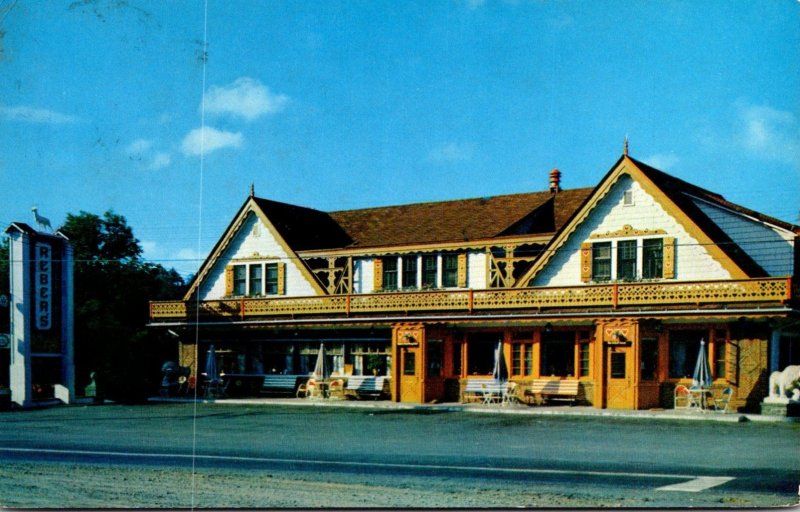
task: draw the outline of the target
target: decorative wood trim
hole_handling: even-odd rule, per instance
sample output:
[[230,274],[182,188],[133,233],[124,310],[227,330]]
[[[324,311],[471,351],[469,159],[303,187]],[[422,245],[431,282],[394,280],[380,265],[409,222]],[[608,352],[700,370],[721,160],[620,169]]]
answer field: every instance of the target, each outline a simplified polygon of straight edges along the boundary
[[674,237],[665,237],[663,241],[663,263],[662,268],[663,274],[663,278],[668,279],[675,279],[675,258],[676,246]]
[[596,233],[589,236],[590,239],[598,239],[613,238],[642,236],[661,235],[666,234],[665,230],[660,228],[654,229],[638,229],[634,228],[630,225],[626,224],[621,229],[604,233]]
[[233,296],[234,280],[234,270],[233,265],[227,265],[225,269],[225,296]]
[[277,285],[277,295],[286,295],[286,264],[283,262],[277,262],[277,276],[278,280]]
[[373,258],[373,291],[380,291],[383,287],[383,260],[380,258]]
[[466,288],[467,284],[467,254],[463,252],[458,254],[457,259],[457,286],[460,288]]
[[580,263],[581,269],[581,273],[580,277],[582,282],[587,283],[591,281],[592,277],[592,242],[583,242],[581,245]]

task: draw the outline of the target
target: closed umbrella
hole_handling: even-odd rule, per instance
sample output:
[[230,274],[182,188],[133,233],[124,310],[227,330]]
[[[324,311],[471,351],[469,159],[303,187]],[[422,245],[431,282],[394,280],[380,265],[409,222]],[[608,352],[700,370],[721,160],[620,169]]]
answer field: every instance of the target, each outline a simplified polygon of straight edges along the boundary
[[326,359],[325,352],[324,343],[321,343],[320,346],[316,362],[314,369],[312,373],[312,377],[316,379],[323,380],[330,376],[330,369],[326,363]]
[[208,381],[206,389],[206,395],[208,396],[216,394],[220,386],[219,387],[220,382],[218,372],[218,367],[216,357],[216,353],[214,344],[210,344],[207,354],[205,371]]
[[692,388],[700,390],[699,395],[700,407],[705,411],[708,391],[712,383],[712,378],[705,348],[705,341],[701,339],[699,352],[692,379]]
[[692,379],[692,388],[709,388],[713,382],[705,348],[705,341],[701,339],[699,351]]
[[508,371],[503,352],[502,341],[498,341],[497,346],[494,352],[494,366],[492,376],[495,381],[500,382],[506,382],[508,379]]

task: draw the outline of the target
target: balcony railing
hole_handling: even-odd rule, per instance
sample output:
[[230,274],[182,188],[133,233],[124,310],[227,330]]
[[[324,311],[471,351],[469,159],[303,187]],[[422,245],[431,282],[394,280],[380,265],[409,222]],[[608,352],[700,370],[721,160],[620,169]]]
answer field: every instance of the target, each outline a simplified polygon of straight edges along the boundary
[[346,316],[357,314],[396,312],[465,312],[497,310],[606,307],[696,305],[743,303],[779,303],[789,301],[793,296],[791,278],[770,278],[741,280],[641,283],[621,283],[567,287],[546,287],[515,289],[452,290],[295,297],[237,298],[196,302],[174,301],[150,303],[151,320],[176,320],[197,316],[242,319],[249,318],[291,316]]

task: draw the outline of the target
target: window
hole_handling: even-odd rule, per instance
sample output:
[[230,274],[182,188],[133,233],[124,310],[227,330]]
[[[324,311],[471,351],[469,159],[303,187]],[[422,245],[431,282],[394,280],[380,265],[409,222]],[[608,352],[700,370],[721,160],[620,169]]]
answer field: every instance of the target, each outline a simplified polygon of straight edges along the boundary
[[417,288],[417,264],[418,258],[415,254],[414,256],[406,256],[402,257],[403,268],[402,281],[403,288]]
[[617,279],[621,280],[626,279],[635,279],[637,275],[637,256],[636,258],[637,249],[635,240],[627,240],[617,242]]
[[700,348],[700,340],[708,337],[708,332],[703,330],[679,330],[669,332],[669,378],[691,378],[693,374]]
[[512,355],[512,361],[511,374],[517,376],[532,375],[533,365],[533,332],[529,331],[513,332]]
[[422,288],[437,288],[438,268],[438,257],[435,255],[422,256]]
[[249,266],[249,289],[248,296],[257,296],[262,294],[262,264],[254,264]]
[[588,377],[590,374],[590,343],[587,341],[582,341],[579,346],[579,370],[578,377]]
[[646,279],[659,278],[663,277],[663,239],[659,238],[655,239],[643,239],[643,256],[642,277]]
[[643,338],[641,344],[642,349],[641,356],[641,380],[655,380],[657,376],[658,354],[658,342],[657,338]]
[[592,243],[592,278],[596,281],[607,281],[611,279],[611,242]]
[[443,262],[443,266],[442,287],[458,287],[458,256],[455,254],[447,254],[442,256]]
[[725,338],[717,338],[714,345],[715,351],[714,374],[714,378],[722,378],[726,377],[726,342]]
[[233,268],[233,290],[232,292],[234,296],[243,296],[246,294],[247,276],[247,265],[235,265]]
[[456,376],[460,376],[462,371],[462,341],[454,341],[452,347],[453,352],[452,353],[453,364],[452,375]]
[[383,276],[382,281],[384,290],[396,290],[398,287],[398,263],[396,257],[388,257],[382,259]]
[[416,353],[407,349],[403,353],[403,375],[410,376],[414,376],[416,373],[415,365],[416,361]]
[[542,335],[540,351],[541,357],[540,375],[545,376],[549,376],[570,377],[574,375],[575,369],[575,336],[574,332],[544,332]]
[[624,379],[626,376],[626,352],[614,352],[610,354],[610,379]]
[[274,295],[279,293],[278,264],[266,264],[266,294],[270,295]]
[[442,375],[443,352],[443,344],[441,340],[428,340],[427,345],[427,377],[438,377]]
[[468,375],[491,375],[494,367],[494,359],[498,341],[502,340],[502,335],[498,333],[477,333],[469,335],[468,339],[467,354]]
[[626,206],[632,206],[635,204],[634,201],[634,196],[633,191],[629,190],[628,191],[624,191],[623,196],[623,205]]

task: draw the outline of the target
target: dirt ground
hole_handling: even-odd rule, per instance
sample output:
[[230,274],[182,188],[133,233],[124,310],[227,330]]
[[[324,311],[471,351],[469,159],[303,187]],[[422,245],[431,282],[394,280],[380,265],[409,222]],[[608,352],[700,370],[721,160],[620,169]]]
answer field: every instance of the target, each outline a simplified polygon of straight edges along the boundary
[[[414,508],[503,508],[532,507],[543,508],[660,507],[665,505],[652,496],[592,498],[583,497],[579,489],[554,488],[546,492],[529,492],[522,481],[518,486],[497,486],[488,481],[477,485],[472,492],[449,490],[446,478],[396,482],[376,482],[366,476],[353,478],[346,482],[330,481],[330,476],[315,475],[304,472],[301,479],[289,474],[264,472],[198,469],[193,473],[191,468],[161,469],[143,467],[123,468],[99,464],[83,465],[50,463],[36,464],[10,462],[0,467],[0,506],[15,508],[209,508]],[[698,495],[694,507],[749,507],[749,503],[733,503],[706,495]],[[759,500],[759,506],[786,506],[777,495],[773,504]]]

